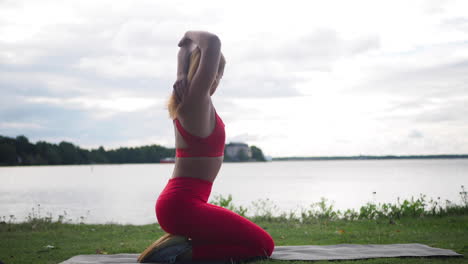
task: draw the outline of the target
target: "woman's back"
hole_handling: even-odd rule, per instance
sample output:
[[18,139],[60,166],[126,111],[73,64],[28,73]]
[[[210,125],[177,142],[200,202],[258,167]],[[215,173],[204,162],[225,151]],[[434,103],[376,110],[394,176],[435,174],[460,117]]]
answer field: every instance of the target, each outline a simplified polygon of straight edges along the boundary
[[214,119],[206,127],[211,128],[211,132],[203,134],[201,133],[196,134],[189,131],[179,119],[174,120],[174,125],[176,148],[176,159],[174,171],[172,177],[193,177],[203,179],[212,182],[214,181],[221,167],[223,160],[225,136],[224,124],[214,110],[213,113],[214,117],[208,119]]
[[[211,96],[215,91],[222,76],[224,68],[224,58],[221,59],[220,44],[219,39],[215,36],[205,32],[193,32],[186,35],[179,44],[182,49],[185,45],[190,51],[188,67],[183,66],[185,59],[179,50],[178,80],[174,86],[174,95],[178,102],[176,114],[174,114],[174,124],[176,152],[176,161],[172,178],[179,177],[193,177],[213,182],[221,167],[224,156],[225,133],[224,124],[216,112],[211,100]],[[183,73],[181,69],[187,69]]]

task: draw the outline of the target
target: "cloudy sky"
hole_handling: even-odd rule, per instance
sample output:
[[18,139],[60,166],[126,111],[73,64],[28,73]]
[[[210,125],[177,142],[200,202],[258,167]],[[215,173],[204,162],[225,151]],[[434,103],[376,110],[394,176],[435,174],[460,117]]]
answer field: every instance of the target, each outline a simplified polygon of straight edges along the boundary
[[228,142],[240,141],[256,145],[270,156],[317,155],[456,154],[468,152],[468,1],[160,1],[42,1],[0,0],[0,135],[10,136],[25,135],[32,141],[44,140],[56,143],[66,140],[87,148],[102,146],[109,148],[155,144],[174,147],[174,132],[165,105],[175,79],[177,43],[186,30],[204,30],[216,33],[220,37],[227,62],[224,78],[213,100],[218,111],[226,124]]

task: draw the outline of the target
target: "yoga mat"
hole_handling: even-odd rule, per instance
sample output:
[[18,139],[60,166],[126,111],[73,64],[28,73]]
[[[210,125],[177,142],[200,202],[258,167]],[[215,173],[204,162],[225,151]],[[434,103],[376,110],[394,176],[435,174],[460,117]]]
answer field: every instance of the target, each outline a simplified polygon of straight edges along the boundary
[[[281,260],[341,260],[364,259],[375,258],[398,257],[459,257],[464,256],[451,250],[430,247],[426,245],[413,243],[411,244],[365,244],[367,245],[353,244],[325,245],[319,246],[310,245],[296,246],[276,246],[270,259]],[[59,264],[109,264],[113,263],[124,264],[130,264],[137,263],[137,258],[140,254],[116,254],[112,255],[81,255],[75,256]],[[225,262],[206,261],[205,263],[223,263]],[[196,263],[203,263],[201,262],[193,262]]]
[[283,260],[341,260],[364,259],[374,258],[397,257],[433,257],[437,256],[452,257],[459,257],[464,256],[451,250],[430,247],[423,244],[411,243],[413,244],[345,244],[331,245],[315,246],[311,245],[297,246],[289,246],[275,247],[274,251],[271,257],[272,259]]

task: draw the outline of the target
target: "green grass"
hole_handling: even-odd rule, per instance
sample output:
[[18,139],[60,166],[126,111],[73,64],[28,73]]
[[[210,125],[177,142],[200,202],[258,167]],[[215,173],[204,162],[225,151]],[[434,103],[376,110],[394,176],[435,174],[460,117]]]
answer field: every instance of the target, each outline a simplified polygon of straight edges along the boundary
[[[252,219],[273,236],[276,246],[287,245],[321,245],[347,243],[366,244],[411,243],[421,243],[436,247],[451,249],[464,255],[468,255],[468,215],[448,216],[406,217],[395,220],[382,219],[374,220],[365,219],[352,221],[341,219],[332,220],[318,219],[304,223],[293,220],[263,221]],[[25,223],[14,224],[7,222],[0,223],[0,260],[6,264],[33,263],[58,263],[78,254],[94,254],[139,253],[163,233],[158,224],[153,224],[141,226],[107,224],[101,225],[75,224],[36,220]],[[339,263],[364,263],[368,264],[375,263],[468,263],[468,258],[396,258],[349,261],[339,261]],[[278,263],[283,261],[268,260],[255,263]],[[301,261],[294,261],[294,263],[308,263]],[[54,248],[47,248],[48,244]],[[326,263],[321,261],[313,263]]]
[[[310,205],[310,209],[302,209],[299,216],[294,212],[272,215],[278,209],[269,199],[253,202],[254,214],[250,219],[270,233],[277,246],[288,245],[325,245],[346,243],[361,244],[420,243],[430,246],[451,249],[464,255],[468,255],[468,194],[461,185],[461,204],[456,204],[449,201],[429,200],[422,194],[418,198],[399,200],[395,203],[377,204],[369,203],[356,210],[338,211],[325,199]],[[52,215],[41,216],[40,204],[29,215],[23,223],[17,223],[14,215],[0,219],[0,260],[6,264],[34,263],[41,264],[58,263],[75,255],[92,254],[139,253],[164,233],[158,224],[153,224],[141,226],[109,224],[96,225],[79,223],[72,223],[65,212],[54,221]],[[468,258],[396,258],[343,261],[339,263],[367,264],[378,263],[468,263]],[[242,206],[238,207],[232,203],[232,195],[227,197],[217,196],[210,203],[224,207],[244,216],[248,210]],[[267,260],[254,263],[273,263],[285,261]],[[82,216],[80,222],[84,222],[87,218]],[[293,263],[309,263],[302,261],[293,261]],[[326,261],[314,262],[325,263]]]

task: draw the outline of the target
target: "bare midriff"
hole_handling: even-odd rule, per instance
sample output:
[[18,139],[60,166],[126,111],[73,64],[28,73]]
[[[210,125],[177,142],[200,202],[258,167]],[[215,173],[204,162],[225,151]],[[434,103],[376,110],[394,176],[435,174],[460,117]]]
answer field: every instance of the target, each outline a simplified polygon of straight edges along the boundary
[[176,158],[174,170],[171,178],[182,177],[190,177],[197,178],[208,181],[213,182],[217,176],[223,162],[223,156],[218,157],[178,157]]

